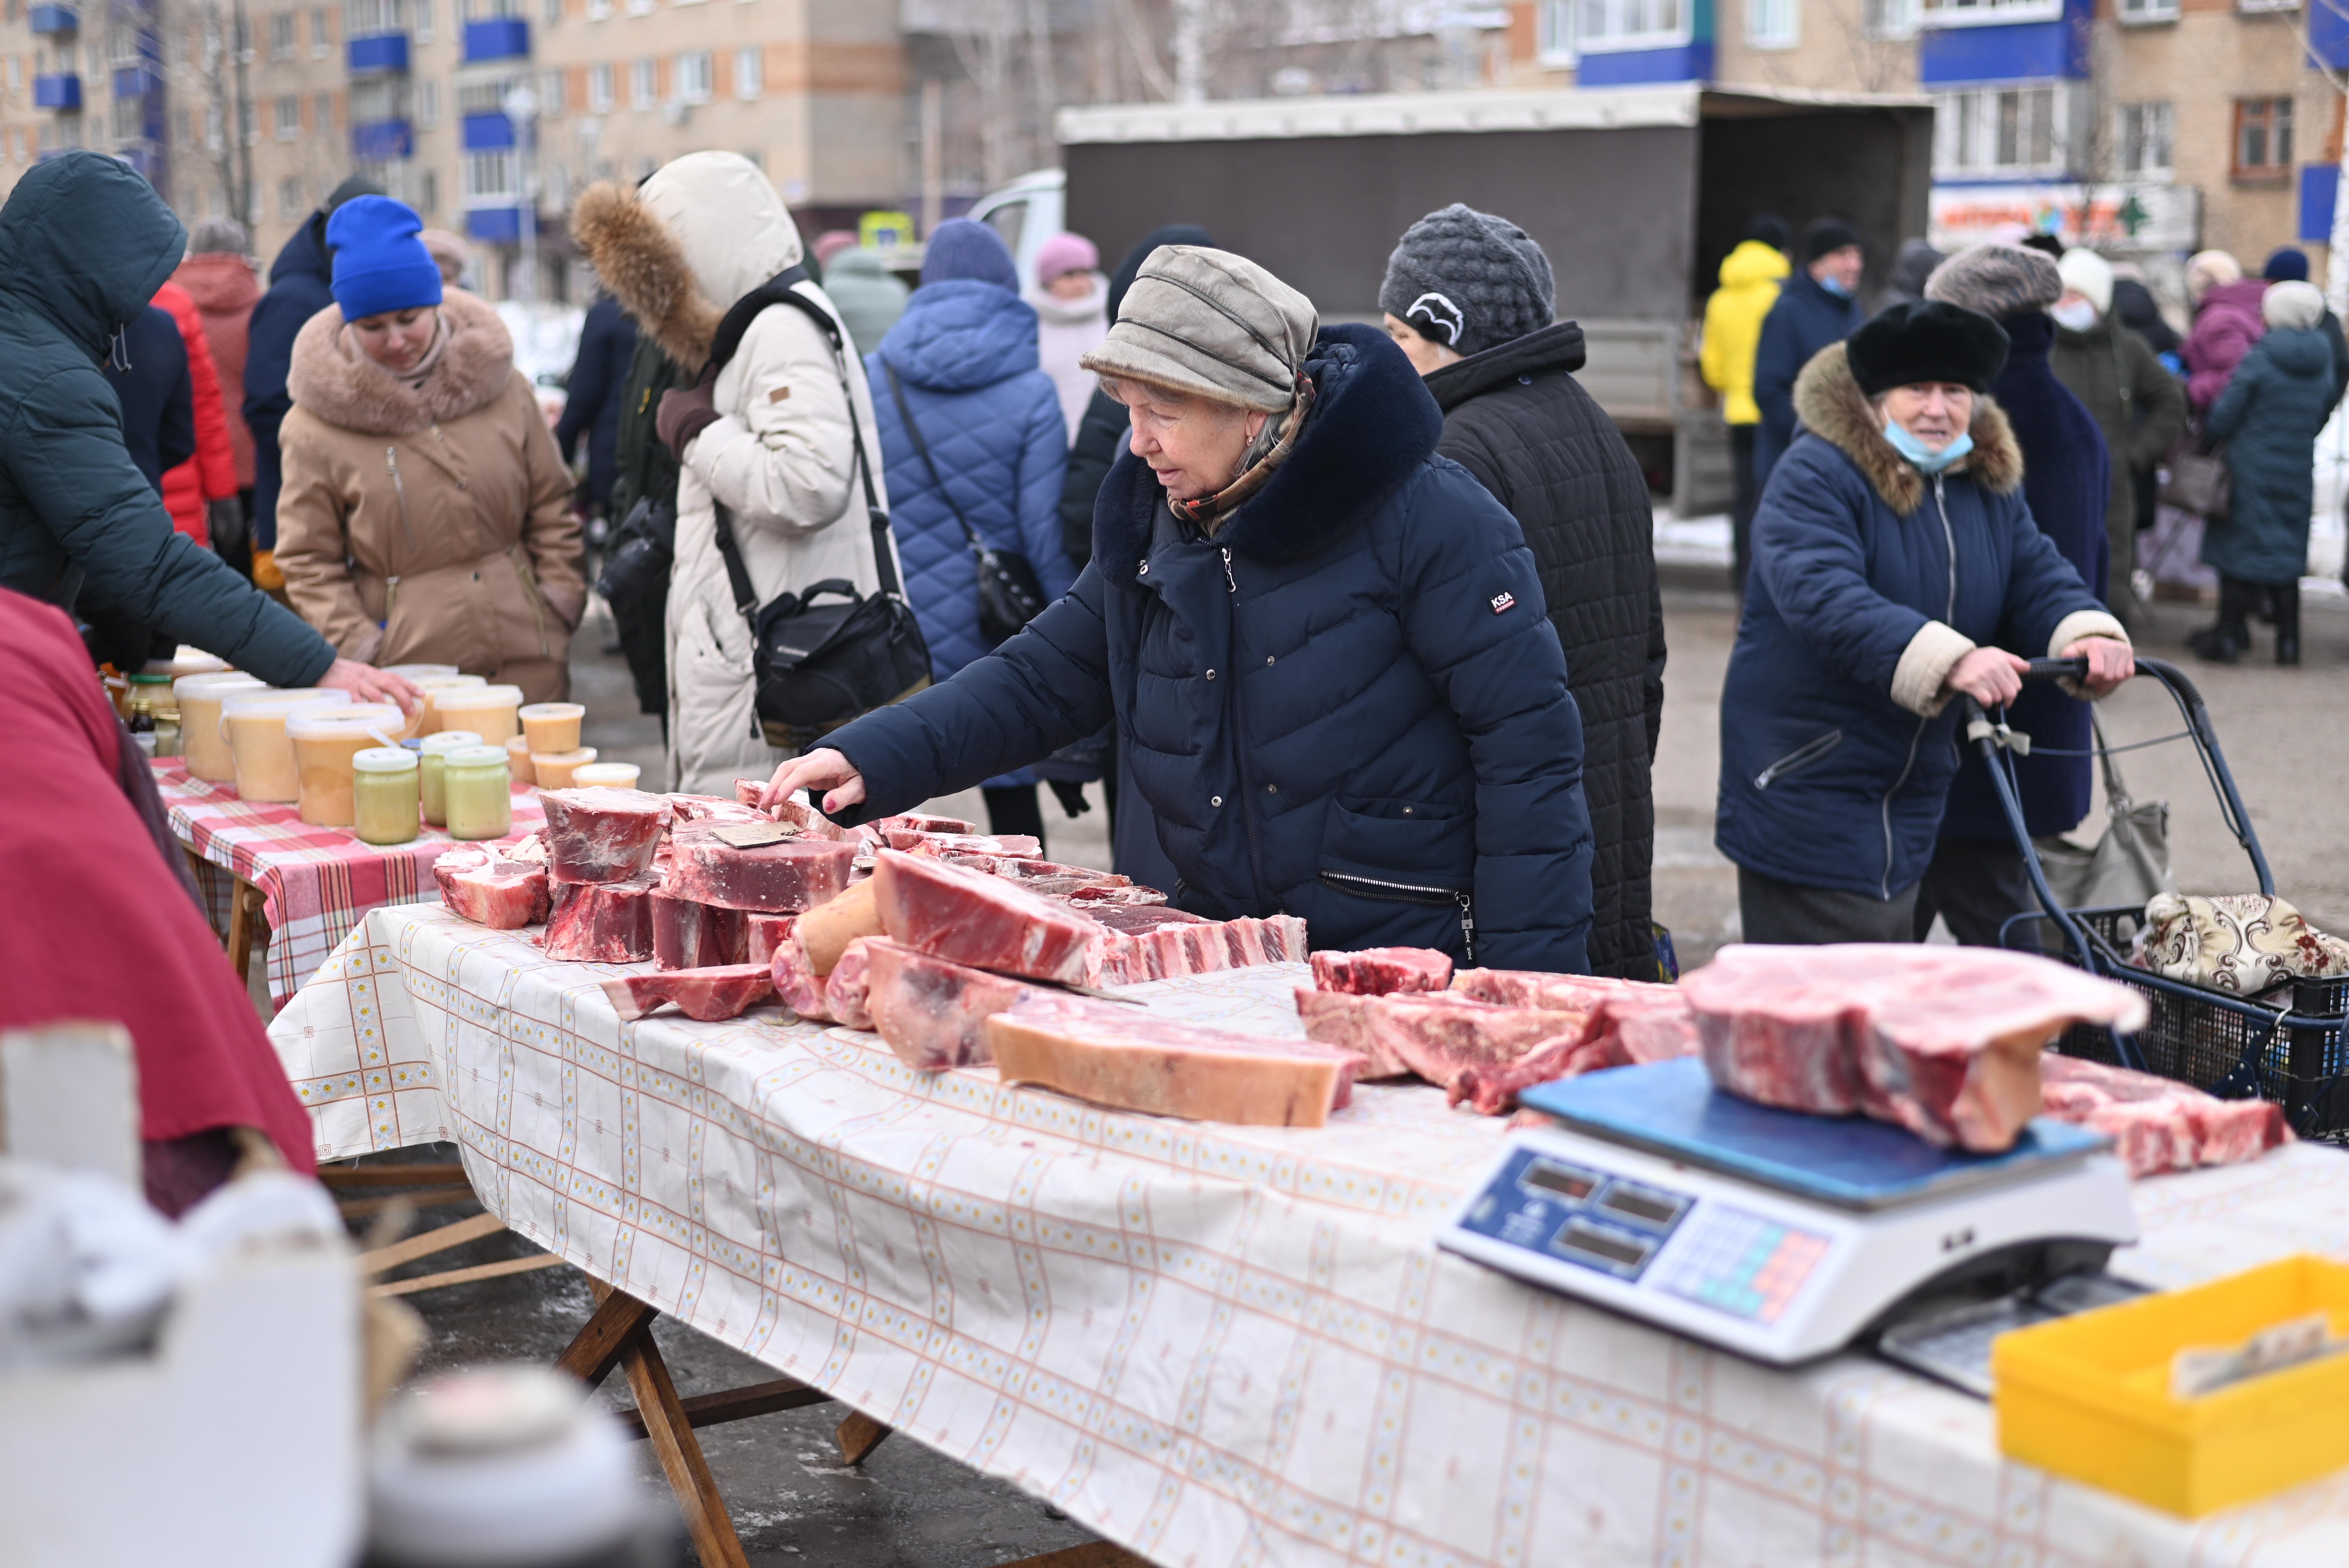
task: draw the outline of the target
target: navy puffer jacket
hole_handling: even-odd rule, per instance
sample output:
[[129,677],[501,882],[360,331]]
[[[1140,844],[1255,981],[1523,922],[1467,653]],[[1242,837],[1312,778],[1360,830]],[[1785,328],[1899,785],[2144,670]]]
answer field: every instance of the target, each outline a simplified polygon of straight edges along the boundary
[[1889,898],[1919,881],[1930,861],[1957,759],[1958,705],[1940,689],[1950,668],[1977,645],[1996,645],[2024,656],[2049,655],[2084,635],[2126,636],[2032,518],[2021,491],[2023,459],[2011,424],[1992,398],[1976,398],[1971,456],[1931,480],[1897,455],[1853,377],[1840,343],[1820,352],[1798,379],[1795,400],[1806,428],[1773,474],[1754,522],[1754,566],[1723,695],[1716,844],[1733,862],[1780,881]]
[[890,813],[1034,760],[1117,717],[1137,787],[1152,805],[1183,908],[1211,917],[1303,915],[1316,948],[1417,944],[1467,957],[1464,914],[1472,911],[1478,963],[1552,971],[1583,970],[1590,916],[1591,837],[1580,785],[1581,728],[1532,558],[1517,523],[1464,469],[1433,454],[1443,418],[1407,359],[1374,327],[1325,327],[1306,366],[1319,394],[1297,449],[1210,541],[1174,521],[1150,470],[1128,451],[1116,459],[1095,508],[1094,558],[1072,591],[1018,635],[945,684],[848,726],[831,740],[864,775],[869,798],[851,820]]

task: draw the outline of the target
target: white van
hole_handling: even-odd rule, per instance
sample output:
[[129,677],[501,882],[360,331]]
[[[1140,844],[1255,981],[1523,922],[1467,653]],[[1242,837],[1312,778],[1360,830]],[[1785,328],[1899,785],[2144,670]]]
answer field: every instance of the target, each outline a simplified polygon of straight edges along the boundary
[[1036,254],[1046,242],[1065,229],[1065,174],[1061,169],[1048,169],[1026,174],[977,201],[965,216],[991,225],[1012,252],[1022,293],[1033,285]]

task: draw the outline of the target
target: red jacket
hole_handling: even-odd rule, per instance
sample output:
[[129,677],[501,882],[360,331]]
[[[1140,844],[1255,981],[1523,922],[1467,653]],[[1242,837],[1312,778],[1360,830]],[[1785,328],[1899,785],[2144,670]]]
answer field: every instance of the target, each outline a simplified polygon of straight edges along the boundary
[[222,391],[239,489],[250,489],[254,483],[254,440],[242,411],[250,317],[262,292],[253,264],[243,257],[222,252],[192,254],[181,263],[171,281],[188,293],[198,307]]
[[166,282],[157,292],[153,303],[172,315],[187,350],[191,386],[196,441],[196,456],[163,475],[163,500],[177,529],[202,544],[209,544],[206,502],[235,496],[238,488],[234,459],[223,404],[222,390],[200,313],[192,297],[176,284]]

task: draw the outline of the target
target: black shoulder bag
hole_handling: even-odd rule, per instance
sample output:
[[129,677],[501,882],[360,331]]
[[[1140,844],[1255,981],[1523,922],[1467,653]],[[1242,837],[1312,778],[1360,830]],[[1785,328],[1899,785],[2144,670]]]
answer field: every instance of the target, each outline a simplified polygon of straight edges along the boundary
[[831,732],[877,707],[901,700],[931,684],[932,667],[926,645],[898,583],[887,513],[879,503],[869,469],[841,334],[828,312],[791,286],[807,278],[805,269],[794,266],[736,303],[721,323],[713,345],[712,363],[721,366],[732,356],[753,319],[770,304],[791,304],[817,325],[836,355],[852,428],[854,458],[867,507],[879,592],[867,598],[849,580],[826,579],[760,605],[734,537],[729,511],[713,498],[715,542],[724,561],[736,605],[753,631],[756,727],[770,746],[797,751],[811,749]]
[[892,396],[907,433],[932,481],[960,525],[975,561],[979,611],[978,624],[982,638],[991,648],[1017,634],[1045,607],[1045,596],[1040,581],[1024,552],[991,549],[969,522],[936,469],[895,372],[885,359],[884,367]]

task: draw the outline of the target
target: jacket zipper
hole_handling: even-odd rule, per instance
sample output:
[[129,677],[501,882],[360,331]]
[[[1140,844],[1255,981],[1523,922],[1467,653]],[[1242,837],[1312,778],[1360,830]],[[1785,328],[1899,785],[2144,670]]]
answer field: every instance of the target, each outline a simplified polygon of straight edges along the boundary
[[1804,768],[1832,751],[1844,738],[1840,728],[1826,732],[1768,765],[1754,778],[1754,787],[1758,790],[1766,789],[1772,782]]
[[[1230,684],[1226,702],[1231,716],[1236,765],[1241,779],[1243,830],[1247,841],[1251,870],[1259,891],[1269,884],[1262,858],[1254,805],[1255,787],[1247,761],[1247,754],[1238,694],[1239,682],[1237,668],[1225,671]],[[1229,548],[1218,548],[1231,601],[1226,623],[1231,632],[1226,649],[1237,645],[1237,585]]]
[[1475,964],[1475,934],[1473,894],[1464,891],[1436,886],[1404,883],[1357,874],[1323,870],[1318,877],[1325,884],[1373,900],[1426,905],[1456,904],[1468,963]]
[[[1925,732],[1932,719],[1921,715],[1914,730],[1903,769],[1879,803],[1884,851],[1884,871],[1880,883],[1881,896],[1888,901],[1890,896],[1889,881],[1894,857],[1894,841],[1889,812],[1891,803],[1911,772]],[[1935,474],[1933,489],[1937,514],[1943,532],[1948,566],[1944,624],[1953,625],[1958,582],[1953,533],[1946,513],[1944,476]]]

